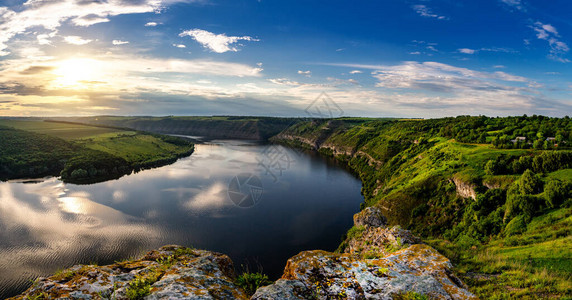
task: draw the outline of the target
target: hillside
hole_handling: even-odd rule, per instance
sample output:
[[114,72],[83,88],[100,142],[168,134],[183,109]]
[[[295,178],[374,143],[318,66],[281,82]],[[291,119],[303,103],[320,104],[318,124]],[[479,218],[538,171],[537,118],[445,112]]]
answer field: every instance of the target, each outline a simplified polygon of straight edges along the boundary
[[148,132],[171,134],[208,137],[212,139],[236,139],[259,140],[266,140],[299,121],[298,119],[288,118],[256,117],[237,117],[231,116],[197,117],[170,116],[164,117],[129,117],[100,116],[96,117],[62,118],[56,118],[56,120],[69,121],[90,124],[126,128]]
[[[378,207],[392,224],[407,227],[454,261],[462,277],[482,299],[518,297],[534,298],[571,296],[572,232],[572,153],[569,149],[572,123],[568,118],[524,117],[505,118],[463,117],[429,120],[386,120],[350,119],[316,120],[299,123],[271,139],[276,142],[316,150],[325,155],[336,157],[359,175],[363,182],[364,206]],[[361,239],[365,234],[363,228],[353,227],[340,247],[341,252],[355,239]]]
[[45,176],[60,176],[64,182],[87,183],[97,182],[117,178],[137,170],[169,164],[180,157],[190,155],[194,146],[184,139],[161,135],[157,135],[125,130],[56,122],[5,120],[0,120],[0,179],[33,178]]

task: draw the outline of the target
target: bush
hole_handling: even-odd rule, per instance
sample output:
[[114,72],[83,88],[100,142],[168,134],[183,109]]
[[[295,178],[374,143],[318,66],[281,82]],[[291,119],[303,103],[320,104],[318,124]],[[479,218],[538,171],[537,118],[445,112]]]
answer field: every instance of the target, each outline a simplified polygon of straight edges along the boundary
[[504,235],[507,236],[511,236],[522,233],[522,232],[526,231],[527,226],[526,217],[523,215],[519,215],[511,220],[507,225],[505,228]]
[[560,206],[567,198],[569,198],[572,193],[571,184],[562,182],[558,180],[554,179],[555,180],[550,180],[547,184],[545,188],[545,193],[547,200],[547,205],[551,208],[556,208]]
[[474,246],[480,245],[480,242],[476,239],[465,234],[461,234],[455,241],[456,244],[461,248],[466,250],[469,249]]
[[237,277],[235,284],[242,288],[249,295],[247,296],[252,296],[256,291],[260,287],[268,285],[272,283],[267,276],[261,273],[244,273]]

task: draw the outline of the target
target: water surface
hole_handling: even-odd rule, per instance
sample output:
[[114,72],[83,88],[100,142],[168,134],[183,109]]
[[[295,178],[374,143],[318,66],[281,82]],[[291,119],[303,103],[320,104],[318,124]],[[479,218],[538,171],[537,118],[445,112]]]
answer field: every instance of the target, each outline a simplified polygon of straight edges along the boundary
[[340,236],[352,225],[352,215],[359,210],[361,182],[343,169],[319,157],[298,153],[280,146],[264,145],[241,141],[216,141],[212,144],[198,145],[194,154],[171,165],[134,174],[116,180],[90,185],[65,184],[55,178],[31,182],[17,181],[0,183],[0,299],[22,292],[34,278],[51,274],[57,270],[77,264],[95,263],[104,264],[139,255],[166,244],[177,244],[220,252],[230,255],[239,271],[242,265],[255,272],[260,267],[273,278],[280,276],[288,258],[301,251],[315,249],[334,250],[340,242]]

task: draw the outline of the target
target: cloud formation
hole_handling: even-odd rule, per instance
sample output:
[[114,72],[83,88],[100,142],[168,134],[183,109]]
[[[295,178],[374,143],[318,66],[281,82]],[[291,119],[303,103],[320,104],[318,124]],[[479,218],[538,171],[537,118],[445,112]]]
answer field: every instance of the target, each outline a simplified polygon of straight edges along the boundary
[[112,43],[114,45],[120,45],[129,44],[129,41],[115,40],[113,40]]
[[[166,5],[178,2],[191,2],[194,0],[141,0],[133,1],[119,0],[97,1],[57,0],[50,1],[36,0],[29,0],[23,4],[23,10],[12,10],[6,7],[0,7],[0,20],[4,20],[0,25],[0,56],[4,56],[9,54],[7,42],[17,35],[24,33],[33,28],[40,31],[45,31],[38,34],[55,34],[60,26],[65,22],[69,21],[72,25],[84,27],[90,26],[96,24],[110,21],[110,17],[126,14],[133,14],[155,12],[160,12]],[[45,35],[37,40],[46,44]]]
[[459,52],[465,54],[473,54],[478,51],[477,50],[466,48],[462,48],[458,49]]
[[501,0],[499,1],[510,7],[514,8],[518,10],[524,11],[525,10],[523,4],[521,0]]
[[435,18],[441,20],[445,20],[449,19],[445,16],[440,15],[433,13],[433,11],[428,7],[426,5],[418,4],[419,5],[414,5],[412,6],[413,10],[421,16],[431,18]]
[[88,39],[83,39],[82,37],[78,36],[66,36],[65,38],[64,36],[64,41],[69,44],[76,45],[84,45],[89,43],[93,41],[94,40]]
[[560,36],[556,28],[550,24],[545,24],[537,21],[531,27],[536,33],[536,37],[541,40],[545,40],[549,43],[550,49],[548,57],[553,60],[566,63],[571,61],[563,56],[568,53],[570,49],[568,45],[560,40],[559,41]]
[[228,51],[237,52],[238,48],[231,46],[241,40],[248,41],[260,41],[256,39],[249,36],[228,36],[225,34],[215,34],[204,30],[198,29],[193,29],[191,30],[184,31],[179,34],[180,37],[188,36],[192,38],[199,43],[204,47],[214,52],[219,53],[230,52]]

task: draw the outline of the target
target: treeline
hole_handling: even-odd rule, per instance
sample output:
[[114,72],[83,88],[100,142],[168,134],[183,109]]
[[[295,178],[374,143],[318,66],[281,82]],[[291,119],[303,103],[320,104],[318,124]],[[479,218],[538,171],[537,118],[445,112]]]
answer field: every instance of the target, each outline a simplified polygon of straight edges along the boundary
[[498,148],[509,149],[552,149],[571,148],[572,126],[572,120],[567,116],[563,118],[553,118],[535,115],[531,116],[524,115],[516,117],[503,117],[491,118],[483,116],[476,117],[464,116],[453,118],[440,119],[436,121],[441,127],[439,134],[445,137],[454,138],[458,141],[468,143],[490,143]]

